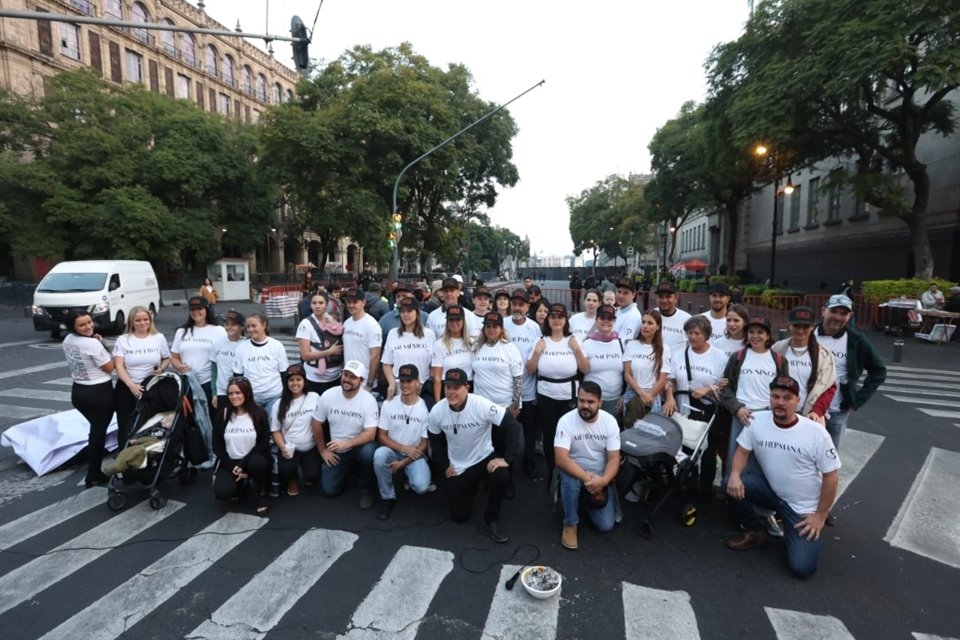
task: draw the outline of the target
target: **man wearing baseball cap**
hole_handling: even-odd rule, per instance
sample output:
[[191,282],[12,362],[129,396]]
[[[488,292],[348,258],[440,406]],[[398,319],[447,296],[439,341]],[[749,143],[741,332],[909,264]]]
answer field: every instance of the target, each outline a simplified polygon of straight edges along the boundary
[[376,448],[375,441],[379,419],[379,412],[376,400],[363,386],[367,371],[365,365],[357,360],[348,360],[343,367],[340,386],[329,389],[322,395],[317,408],[312,417],[311,425],[318,450],[323,461],[320,482],[324,495],[332,498],[341,494],[350,471],[357,465],[360,469],[360,509],[368,509],[373,506],[376,481],[373,468],[373,459]]
[[[426,322],[426,327],[431,329],[436,336],[442,336],[445,330],[447,309],[453,306],[460,305],[460,283],[452,277],[443,279],[441,291],[442,305],[430,313]],[[466,314],[464,330],[467,335],[472,336],[479,335],[481,322],[472,314]]]
[[[506,497],[510,482],[507,460],[514,459],[519,438],[520,424],[506,409],[481,396],[468,393],[468,375],[461,369],[454,368],[447,371],[443,381],[445,397],[430,410],[428,435],[433,458],[443,474],[453,522],[466,522],[470,517],[473,499],[482,485],[487,487],[486,503],[481,524],[482,532],[496,542],[503,543],[509,541],[500,524],[499,514],[502,501]],[[493,427],[503,430],[503,436],[495,440],[503,445],[502,451],[494,448]]]
[[[734,500],[734,506],[743,531],[739,536],[725,541],[728,548],[739,551],[747,550],[762,544],[768,537],[755,508],[775,509],[785,521],[786,548],[789,569],[798,578],[808,578],[817,570],[822,543],[822,531],[837,493],[840,459],[832,440],[820,425],[796,414],[799,401],[799,385],[790,376],[778,376],[770,384],[770,411],[756,412],[748,430],[744,429],[738,437],[730,475],[725,484],[725,490]],[[758,469],[750,469],[747,464],[752,454],[756,460]]]
[[675,286],[672,282],[665,280],[659,283],[655,291],[658,303],[657,310],[661,313],[662,323],[662,336],[664,343],[670,346],[672,353],[681,353],[687,344],[686,335],[683,328],[686,321],[691,315],[678,307],[679,301]]
[[641,322],[641,314],[635,302],[636,293],[634,280],[627,278],[622,278],[617,281],[615,294],[618,309],[614,329],[622,341],[626,341],[635,338],[639,335],[639,330]]
[[[385,340],[391,330],[400,326],[399,311],[400,304],[406,301],[414,301],[420,308],[420,301],[416,297],[412,290],[406,285],[402,283],[397,283],[393,290],[395,303],[393,308],[381,317],[379,323],[381,328],[381,332]],[[422,327],[425,319],[425,315],[422,310],[418,310],[419,321]]]
[[[523,463],[524,471],[530,479],[536,480],[543,479],[535,465],[535,454],[536,442],[541,435],[536,413],[536,373],[528,372],[525,366],[523,366],[520,394],[521,408],[516,417],[523,426]],[[526,290],[518,288],[511,293],[511,318],[504,321],[504,332],[520,353],[522,361],[525,365],[529,360],[537,343],[542,337],[542,330],[535,321],[528,317],[529,307],[529,296]]]
[[411,489],[420,496],[429,490],[431,482],[430,468],[427,462],[427,440],[428,410],[425,402],[420,396],[420,371],[414,363],[398,367],[398,376],[400,393],[392,399],[385,402],[381,408],[377,439],[380,445],[374,454],[373,465],[377,480],[380,498],[377,516],[379,520],[387,520],[396,502],[393,476],[402,470],[405,474]]
[[350,317],[343,322],[343,355],[344,361],[354,360],[364,364],[366,381],[365,386],[368,391],[372,391],[376,383],[384,340],[378,322],[369,314],[365,310],[364,292],[359,288],[351,288],[343,291],[341,297],[345,304]]
[[[822,320],[815,330],[816,340],[833,354],[838,390],[830,403],[826,428],[839,452],[842,437],[851,411],[861,408],[886,379],[886,366],[864,334],[850,326],[854,307],[853,302],[846,294],[831,295],[822,311]],[[857,384],[864,370],[868,373],[861,386]],[[833,524],[832,516],[828,524]]]
[[707,317],[711,324],[711,335],[707,338],[711,344],[724,337],[726,329],[726,318],[730,300],[730,292],[728,286],[722,283],[712,283],[708,289],[708,293],[710,304],[710,310],[701,314]]

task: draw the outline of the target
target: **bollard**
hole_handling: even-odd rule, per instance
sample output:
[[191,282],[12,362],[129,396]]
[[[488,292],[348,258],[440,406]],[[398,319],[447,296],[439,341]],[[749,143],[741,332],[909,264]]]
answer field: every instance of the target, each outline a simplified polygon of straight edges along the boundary
[[778,340],[782,340],[787,338],[788,337],[787,333],[787,329],[783,328],[779,328],[778,331]]
[[692,313],[693,302],[688,301],[687,305],[688,307],[687,311],[690,313]]
[[894,340],[893,346],[894,345],[892,361],[895,363],[900,363],[902,360],[902,355],[904,343],[904,340]]
[[704,305],[699,305],[699,313],[702,315],[704,313],[705,309]]

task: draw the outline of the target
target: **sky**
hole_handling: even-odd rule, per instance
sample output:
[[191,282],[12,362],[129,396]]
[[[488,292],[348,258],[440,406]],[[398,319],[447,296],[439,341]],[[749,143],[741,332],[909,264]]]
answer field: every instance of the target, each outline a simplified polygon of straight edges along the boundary
[[[657,129],[676,115],[687,100],[703,101],[705,93],[704,63],[714,46],[738,38],[749,15],[748,0],[594,0],[582,3],[535,0],[487,0],[479,4],[462,0],[324,0],[310,46],[310,58],[329,62],[357,44],[368,44],[377,50],[408,42],[433,65],[445,69],[448,63],[463,63],[472,73],[476,92],[486,101],[501,105],[543,79],[547,82],[508,107],[520,131],[513,141],[513,159],[521,178],[515,187],[504,189],[489,214],[492,222],[530,240],[532,252],[544,255],[567,255],[572,252],[566,196],[575,195],[611,174],[650,173],[650,159],[647,146]],[[230,29],[239,21],[244,31],[288,36],[290,17],[298,14],[310,29],[321,0],[207,0],[205,12]],[[292,66],[291,44],[275,42],[275,58]],[[250,41],[263,49],[263,41]]]

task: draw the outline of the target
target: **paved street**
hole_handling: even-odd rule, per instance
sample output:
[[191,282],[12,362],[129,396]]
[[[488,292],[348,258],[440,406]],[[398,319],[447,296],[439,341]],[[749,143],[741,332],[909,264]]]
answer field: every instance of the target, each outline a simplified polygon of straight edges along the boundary
[[[476,533],[476,520],[460,526],[448,521],[441,491],[422,497],[403,493],[393,516],[384,524],[359,509],[356,489],[332,501],[309,491],[276,500],[269,518],[251,517],[252,503],[225,505],[213,501],[207,474],[193,487],[169,482],[170,503],[158,512],[149,508],[145,493],[133,491],[129,509],[116,514],[105,508],[106,489],[82,490],[82,472],[72,468],[37,480],[5,450],[0,450],[0,638],[306,638],[601,638],[938,638],[960,638],[954,609],[960,584],[960,352],[957,344],[941,347],[907,341],[902,363],[890,366],[888,380],[868,406],[853,416],[843,448],[838,526],[828,529],[820,571],[809,582],[796,581],[786,570],[782,542],[739,555],[724,548],[722,541],[736,529],[723,504],[704,505],[694,527],[683,528],[673,506],[659,515],[653,540],[637,537],[638,505],[626,504],[624,523],[604,537],[583,525],[580,551],[566,551],[559,545],[560,517],[547,506],[543,484],[519,481],[517,498],[505,504],[502,517],[511,542],[498,546]],[[59,346],[9,311],[0,317],[0,430],[33,416],[69,409],[69,379]],[[555,567],[565,576],[561,598],[541,602],[502,587],[509,575],[539,554],[538,562]],[[187,311],[177,308],[162,311],[158,324],[169,339]],[[892,354],[892,340],[873,331],[869,335],[885,359]],[[273,332],[294,353],[290,321]]]

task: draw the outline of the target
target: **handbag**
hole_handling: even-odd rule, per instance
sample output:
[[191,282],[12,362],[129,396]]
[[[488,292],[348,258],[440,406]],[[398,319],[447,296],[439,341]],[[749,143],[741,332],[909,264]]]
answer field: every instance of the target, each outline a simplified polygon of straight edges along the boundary
[[624,428],[632,428],[635,423],[647,415],[650,411],[650,406],[646,405],[640,396],[636,394],[627,404],[624,413]]

